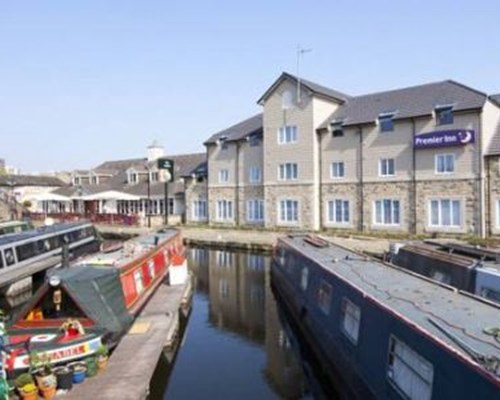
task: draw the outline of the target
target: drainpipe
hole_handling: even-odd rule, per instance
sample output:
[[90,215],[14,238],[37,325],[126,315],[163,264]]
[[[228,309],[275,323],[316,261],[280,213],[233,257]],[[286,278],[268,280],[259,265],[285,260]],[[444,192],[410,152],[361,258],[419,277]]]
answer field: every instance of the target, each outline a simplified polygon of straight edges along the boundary
[[236,226],[240,226],[240,220],[239,209],[240,211],[239,202],[239,165],[240,151],[241,143],[238,141],[235,142],[236,148],[235,169],[235,220]]
[[364,191],[363,170],[364,166],[363,159],[363,133],[362,126],[360,125],[358,126],[359,142],[359,200],[358,198],[359,204],[359,208],[360,212],[359,217],[359,231],[362,232],[364,231]]
[[323,194],[322,188],[323,190],[322,173],[322,133],[319,129],[317,132],[318,140],[318,145],[319,149],[318,153],[319,173],[319,227],[319,231],[321,232],[323,228],[323,199],[322,192]]
[[485,218],[484,217],[485,204],[484,188],[485,190],[483,169],[484,167],[483,162],[482,139],[483,130],[482,123],[482,117],[483,109],[479,113],[479,130],[477,146],[478,146],[478,154],[479,178],[478,176],[479,184],[479,208],[478,212],[479,230],[479,234],[481,238],[485,238],[486,236]]
[[413,212],[412,219],[413,223],[411,231],[413,234],[417,234],[417,193],[416,170],[416,151],[415,147],[416,127],[416,123],[414,118],[411,119],[412,125],[412,134],[413,138],[412,149],[412,182],[413,208]]
[[491,205],[491,165],[490,167],[491,162],[491,158],[489,157],[488,156],[485,163],[486,165],[486,212],[488,224],[487,227],[487,236],[491,237],[492,235],[492,231],[491,227],[493,222],[492,220]]

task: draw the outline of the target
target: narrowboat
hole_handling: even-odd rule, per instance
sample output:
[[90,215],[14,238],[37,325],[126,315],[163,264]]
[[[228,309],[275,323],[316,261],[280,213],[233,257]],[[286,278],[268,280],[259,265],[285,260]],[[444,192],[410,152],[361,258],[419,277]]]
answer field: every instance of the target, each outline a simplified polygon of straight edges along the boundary
[[68,252],[68,258],[76,258],[83,255],[98,251],[101,243],[98,233],[90,222],[86,221],[59,223],[17,233],[12,233],[0,237],[0,288],[8,294],[12,284],[24,278],[30,277],[37,272],[61,265],[62,259],[63,247],[67,246]]
[[33,229],[33,225],[28,221],[3,221],[5,222],[0,222],[0,236],[13,233],[18,233]]
[[137,237],[114,247],[86,257],[69,267],[51,271],[44,283],[29,302],[8,327],[8,346],[12,350],[6,361],[8,371],[13,374],[30,367],[30,354],[36,352],[41,358],[53,364],[65,363],[94,354],[102,344],[112,349],[130,326],[136,316],[163,280],[171,266],[186,267],[183,244],[179,231],[166,229],[156,233]]
[[428,243],[413,243],[402,245],[392,245],[387,260],[394,264],[443,283],[488,299],[500,303],[500,252],[489,249],[451,242],[447,243],[432,242]]
[[291,316],[316,357],[321,361],[324,372],[346,398],[369,399],[487,399],[500,398],[500,305],[460,291],[405,270],[378,261],[333,244],[321,238],[305,235],[291,235],[277,240],[271,268],[271,284],[280,301]]

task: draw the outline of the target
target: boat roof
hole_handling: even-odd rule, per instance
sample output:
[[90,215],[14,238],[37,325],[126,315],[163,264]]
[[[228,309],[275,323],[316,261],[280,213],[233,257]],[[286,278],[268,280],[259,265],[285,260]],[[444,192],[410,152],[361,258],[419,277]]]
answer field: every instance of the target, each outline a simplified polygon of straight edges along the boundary
[[13,221],[0,221],[0,228],[2,228],[14,226],[26,225],[30,225],[28,221],[25,221],[15,220]]
[[500,342],[496,341],[494,336],[485,333],[484,329],[500,327],[500,306],[430,280],[403,269],[386,264],[329,242],[326,247],[318,247],[308,242],[305,235],[293,235],[279,239],[294,248],[359,291],[365,296],[370,296],[377,302],[394,311],[432,336],[437,338],[468,358],[471,356],[433,324],[431,320],[436,322],[448,332],[481,354],[500,358]]
[[119,268],[128,264],[132,259],[136,259],[150,251],[155,247],[155,239],[160,243],[167,241],[178,233],[178,231],[174,229],[163,229],[157,232],[133,238],[123,243],[123,247],[119,247],[114,251],[107,252],[105,251],[101,251],[85,257],[78,262],[77,265],[98,266],[104,267],[108,266]]
[[30,230],[22,232],[10,234],[5,236],[0,236],[0,247],[8,244],[36,237],[42,235],[61,232],[70,229],[74,228],[79,226],[90,225],[90,222],[86,221],[77,221],[75,222],[68,222],[58,223],[53,225],[43,226]]

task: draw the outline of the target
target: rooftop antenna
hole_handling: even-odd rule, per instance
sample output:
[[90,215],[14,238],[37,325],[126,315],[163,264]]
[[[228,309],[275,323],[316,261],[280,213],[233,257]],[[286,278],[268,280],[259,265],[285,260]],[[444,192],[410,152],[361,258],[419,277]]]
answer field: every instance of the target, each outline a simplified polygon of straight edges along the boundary
[[301,95],[300,91],[301,89],[300,68],[300,62],[301,58],[304,54],[312,51],[312,49],[305,49],[298,45],[297,48],[297,58],[296,62],[297,62],[296,68],[297,82],[297,103],[301,103]]

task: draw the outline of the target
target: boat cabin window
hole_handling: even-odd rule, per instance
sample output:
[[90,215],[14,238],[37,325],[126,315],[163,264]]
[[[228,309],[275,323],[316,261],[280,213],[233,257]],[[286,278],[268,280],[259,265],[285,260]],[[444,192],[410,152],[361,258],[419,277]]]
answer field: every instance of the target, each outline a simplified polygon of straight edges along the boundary
[[302,269],[301,278],[301,287],[304,292],[307,288],[308,284],[308,279],[309,271],[307,267],[303,267]]
[[389,343],[388,376],[389,380],[411,400],[430,400],[432,396],[433,370],[433,365],[407,345],[396,337],[392,336]]
[[360,308],[348,299],[344,297],[342,301],[341,314],[342,332],[356,345],[358,341],[361,315],[361,311]]
[[134,276],[135,286],[137,294],[143,293],[144,287],[142,275],[142,271],[140,270],[134,272]]
[[320,308],[324,313],[328,315],[330,311],[331,302],[332,298],[332,286],[325,281],[321,279],[320,285],[318,289],[318,304]]
[[2,254],[0,251],[0,269],[2,269],[4,267]]
[[485,298],[496,302],[500,303],[500,291],[494,289],[490,287],[481,286],[480,295]]
[[57,319],[78,318],[87,317],[80,309],[73,299],[69,296],[65,290],[59,286],[55,287],[50,287],[29,313],[26,315],[25,320],[30,321],[38,320]]
[[430,276],[432,279],[445,284],[450,284],[451,282],[451,278],[450,274],[437,270],[432,270],[430,274]]
[[5,262],[7,267],[12,265],[16,262],[13,250],[14,249],[10,248],[4,250],[4,254]]

